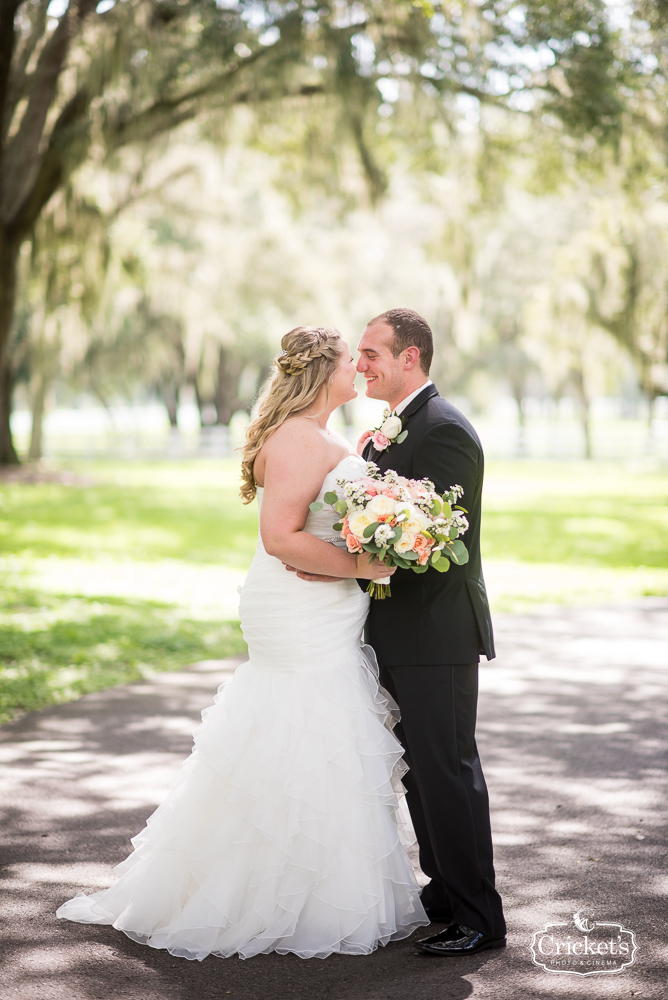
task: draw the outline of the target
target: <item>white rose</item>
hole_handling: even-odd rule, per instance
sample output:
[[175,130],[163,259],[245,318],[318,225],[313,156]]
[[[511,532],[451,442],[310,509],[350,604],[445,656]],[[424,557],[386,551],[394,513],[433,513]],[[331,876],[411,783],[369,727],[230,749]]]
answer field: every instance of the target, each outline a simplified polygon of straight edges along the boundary
[[406,530],[412,531],[416,534],[430,527],[431,525],[431,519],[421,511],[415,510],[407,520],[404,525]]
[[376,515],[383,515],[394,514],[396,501],[389,497],[381,495],[377,495],[368,503],[366,510]]
[[375,522],[375,517],[366,510],[360,510],[349,514],[348,519],[348,526],[353,535],[359,540],[368,541],[364,537],[364,529]]
[[415,540],[416,535],[415,535],[410,532],[404,531],[400,539],[394,545],[396,552],[400,554],[412,550]]
[[401,432],[402,426],[401,419],[397,416],[389,416],[382,425],[380,429],[382,434],[389,439],[393,439]]

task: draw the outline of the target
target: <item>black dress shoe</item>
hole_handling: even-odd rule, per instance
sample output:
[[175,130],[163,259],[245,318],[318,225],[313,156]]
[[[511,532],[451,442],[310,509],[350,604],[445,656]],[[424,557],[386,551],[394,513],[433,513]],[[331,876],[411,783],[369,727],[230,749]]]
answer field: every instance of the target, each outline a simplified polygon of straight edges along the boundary
[[415,947],[424,953],[446,957],[450,957],[470,955],[486,949],[502,948],[506,946],[506,936],[496,937],[490,936],[464,925],[451,925],[442,932],[415,943]]

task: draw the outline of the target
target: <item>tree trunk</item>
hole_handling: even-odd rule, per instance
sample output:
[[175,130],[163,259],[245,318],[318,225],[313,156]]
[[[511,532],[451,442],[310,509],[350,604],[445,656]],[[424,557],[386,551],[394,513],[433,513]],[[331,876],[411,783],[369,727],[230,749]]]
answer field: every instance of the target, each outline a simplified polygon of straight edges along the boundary
[[216,412],[216,424],[228,426],[234,413],[240,406],[238,395],[239,381],[242,368],[241,360],[222,344],[219,349],[218,370],[214,401]]
[[159,394],[167,412],[170,425],[171,428],[177,428],[178,424],[178,414],[179,398],[181,386],[175,383],[161,382],[158,388]]
[[192,380],[192,384],[194,389],[196,403],[198,410],[200,422],[200,428],[205,427],[204,414],[204,407],[207,405],[206,401],[202,396],[200,391],[198,374],[195,374]]
[[29,460],[39,460],[42,456],[43,422],[46,396],[48,388],[48,381],[45,375],[40,373],[36,377],[36,381],[31,400],[32,417],[31,436],[28,456]]
[[571,379],[575,389],[578,400],[585,447],[585,458],[590,461],[593,457],[592,448],[590,414],[590,401],[587,395],[583,373],[581,369],[571,369]]
[[647,455],[655,455],[657,448],[657,442],[655,432],[654,418],[655,412],[655,406],[658,393],[651,388],[647,393],[648,399],[648,413],[647,430],[645,444],[645,451]]
[[0,465],[9,465],[18,464],[19,460],[13,443],[10,424],[13,377],[10,359],[9,344],[13,324],[17,283],[17,262],[20,243],[10,238],[6,232],[0,231]]
[[516,447],[516,451],[517,457],[522,458],[526,457],[526,417],[524,405],[524,384],[523,380],[515,379],[511,379],[512,392],[516,403],[518,416],[518,431]]

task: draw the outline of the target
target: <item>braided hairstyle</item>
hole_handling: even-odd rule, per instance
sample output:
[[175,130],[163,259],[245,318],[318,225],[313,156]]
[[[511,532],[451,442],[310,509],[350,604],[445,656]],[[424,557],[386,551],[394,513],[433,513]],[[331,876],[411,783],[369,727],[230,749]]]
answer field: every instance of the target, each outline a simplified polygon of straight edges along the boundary
[[339,331],[333,328],[297,327],[283,337],[281,343],[282,351],[275,360],[275,367],[261,393],[257,415],[250,423],[246,431],[246,441],[242,449],[241,484],[240,494],[244,503],[250,503],[256,495],[257,487],[254,476],[254,462],[265,441],[286,419],[310,406],[316,399],[323,385],[327,386],[339,363],[344,344]]

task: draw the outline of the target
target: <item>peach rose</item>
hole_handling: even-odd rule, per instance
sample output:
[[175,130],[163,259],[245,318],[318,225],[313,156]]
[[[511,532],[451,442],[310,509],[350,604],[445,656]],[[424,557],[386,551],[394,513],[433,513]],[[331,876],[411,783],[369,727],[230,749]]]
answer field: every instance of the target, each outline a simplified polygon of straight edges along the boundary
[[349,533],[346,537],[346,542],[347,548],[350,553],[358,553],[363,551],[362,544],[357,540],[353,534]]
[[415,539],[412,550],[418,553],[418,565],[426,565],[429,559],[431,551],[431,542],[422,534],[418,534]]
[[390,489],[387,489],[382,492],[382,495],[392,499],[394,500],[398,499],[396,493],[394,492]]
[[420,553],[431,548],[431,544],[427,537],[421,533],[416,535],[413,546],[413,551]]
[[423,486],[419,485],[410,485],[408,488],[410,495],[413,499],[425,499],[428,495],[427,490]]

